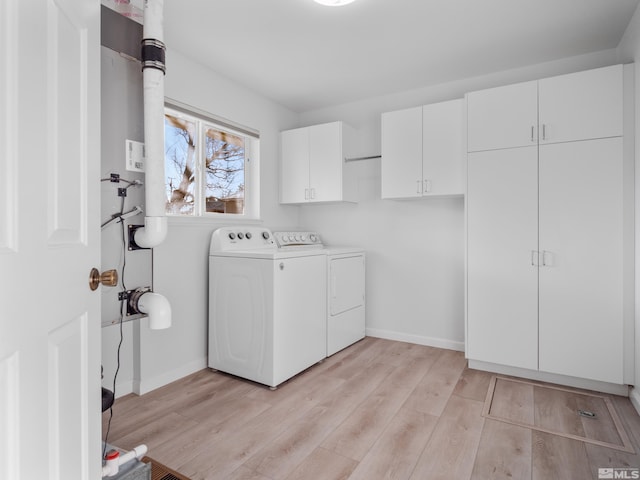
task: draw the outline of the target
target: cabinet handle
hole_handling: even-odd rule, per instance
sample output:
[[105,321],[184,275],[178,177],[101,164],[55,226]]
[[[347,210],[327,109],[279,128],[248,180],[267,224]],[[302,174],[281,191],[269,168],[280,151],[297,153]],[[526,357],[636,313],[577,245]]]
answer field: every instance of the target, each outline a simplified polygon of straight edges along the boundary
[[531,142],[533,143],[535,141],[534,138],[534,126],[531,126]]
[[427,179],[425,179],[424,182],[424,193],[430,193],[431,191],[431,181]]
[[315,188],[311,188],[310,191],[311,192],[310,197],[311,199],[315,199]]
[[307,188],[305,188],[305,192],[304,196],[305,200],[308,200],[309,198],[309,189]]
[[545,250],[543,250],[542,255],[542,265],[543,267],[552,266],[553,262],[553,259],[550,255],[550,260],[551,261],[547,262],[547,254],[551,254],[552,253]]
[[544,123],[542,126],[542,140],[546,140],[546,126]]
[[420,194],[422,193],[421,188],[421,183],[423,183],[419,180],[417,180],[417,189],[416,193]]
[[531,250],[531,266],[536,266],[535,261],[535,256],[538,252],[534,250]]

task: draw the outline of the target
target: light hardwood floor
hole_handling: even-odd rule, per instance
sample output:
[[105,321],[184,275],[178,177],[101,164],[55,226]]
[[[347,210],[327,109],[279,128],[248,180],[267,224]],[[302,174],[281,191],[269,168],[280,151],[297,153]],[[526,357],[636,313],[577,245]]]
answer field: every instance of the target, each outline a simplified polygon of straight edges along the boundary
[[[149,456],[195,480],[212,479],[248,480],[419,479],[517,479],[598,479],[598,468],[640,467],[640,453],[630,454],[485,418],[481,414],[492,374],[468,369],[463,353],[367,337],[360,342],[316,365],[272,391],[265,387],[220,373],[204,370],[142,396],[129,395],[116,400],[108,442],[126,450],[144,442],[149,448]],[[640,419],[627,398],[611,396],[636,452],[640,452]],[[103,432],[108,419],[107,411],[103,416]]]

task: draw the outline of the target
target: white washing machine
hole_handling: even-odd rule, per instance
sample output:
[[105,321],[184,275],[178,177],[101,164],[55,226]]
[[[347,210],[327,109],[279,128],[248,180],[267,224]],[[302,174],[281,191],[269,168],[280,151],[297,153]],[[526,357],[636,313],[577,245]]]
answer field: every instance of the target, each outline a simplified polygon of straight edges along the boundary
[[324,245],[319,234],[315,232],[273,232],[277,243],[281,251],[303,251],[307,249],[322,248],[326,255],[327,260],[327,322],[326,355],[330,356],[363,338],[365,334],[365,253],[362,249],[349,247],[328,247]]
[[279,249],[268,228],[244,226],[219,228],[212,235],[209,260],[209,326],[208,341],[209,367],[267,385],[273,388],[326,357],[327,319],[327,259],[325,250],[309,248],[293,250]]

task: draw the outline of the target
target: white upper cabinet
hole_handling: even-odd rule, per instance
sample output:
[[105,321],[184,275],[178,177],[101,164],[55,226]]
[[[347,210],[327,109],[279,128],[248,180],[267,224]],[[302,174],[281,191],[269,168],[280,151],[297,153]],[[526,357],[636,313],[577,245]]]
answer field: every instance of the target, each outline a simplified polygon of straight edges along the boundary
[[538,82],[539,108],[539,143],[553,143],[620,136],[623,134],[623,64],[544,79]]
[[479,91],[467,94],[467,150],[471,152],[552,143],[621,136],[623,123],[623,65],[616,65],[597,69]]
[[460,195],[464,193],[463,173],[462,136],[463,100],[454,100],[382,114],[382,198],[409,198],[442,195]]
[[467,94],[467,150],[471,152],[537,145],[537,81],[527,82],[484,90]]
[[323,202],[356,201],[357,197],[356,185],[351,176],[348,175],[345,162],[353,137],[352,129],[341,121],[300,128],[281,132],[280,204],[293,204]]

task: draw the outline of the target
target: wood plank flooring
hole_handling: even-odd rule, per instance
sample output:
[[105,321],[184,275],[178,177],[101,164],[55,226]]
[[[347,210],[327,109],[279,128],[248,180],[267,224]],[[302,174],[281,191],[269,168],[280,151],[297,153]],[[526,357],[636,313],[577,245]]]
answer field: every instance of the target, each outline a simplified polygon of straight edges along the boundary
[[[149,456],[195,480],[227,479],[231,480],[436,479],[536,479],[598,479],[598,468],[640,467],[640,453],[630,454],[486,418],[481,415],[492,374],[467,368],[463,353],[368,337],[281,385],[276,391],[221,373],[204,370],[142,396],[129,395],[115,400],[108,442],[126,450],[143,443],[149,447]],[[640,452],[640,418],[627,398],[610,396],[635,449]],[[516,408],[527,399],[516,393],[509,408]],[[102,429],[105,433],[110,412],[104,412]]]

